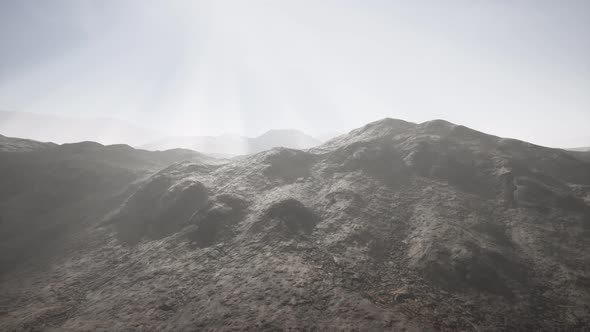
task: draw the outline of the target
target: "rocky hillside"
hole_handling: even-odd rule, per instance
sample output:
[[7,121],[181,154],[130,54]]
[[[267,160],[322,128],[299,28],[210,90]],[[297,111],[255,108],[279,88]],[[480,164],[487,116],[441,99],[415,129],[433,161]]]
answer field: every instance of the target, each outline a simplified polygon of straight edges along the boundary
[[[0,275],[0,330],[95,331],[223,331],[330,330],[390,331],[461,330],[467,331],[572,330],[590,326],[590,163],[565,151],[492,136],[440,120],[418,124],[384,118],[310,150],[274,149],[222,164],[203,161],[178,162],[144,178],[113,180],[113,174],[97,173],[94,180],[118,183],[114,194],[93,202],[92,207],[107,202],[98,209],[63,207],[75,227],[56,229],[51,250],[23,260]],[[15,220],[43,219],[47,212],[35,210],[37,202],[22,211],[31,214]],[[96,191],[97,184],[77,189],[76,197]],[[13,206],[16,193],[4,193],[3,206]],[[60,186],[77,186],[60,180]],[[51,180],[54,169],[44,174]],[[13,181],[9,189],[25,180]]]
[[102,217],[115,206],[120,205],[135,185],[152,174],[169,165],[184,160],[203,160],[214,162],[213,158],[188,150],[173,150],[161,152],[152,152],[137,150],[125,145],[117,145],[105,146],[92,142],[59,145],[28,140],[1,137],[0,144],[0,271],[6,270],[22,260],[45,251],[55,241],[69,235],[69,228],[86,227],[85,221]]

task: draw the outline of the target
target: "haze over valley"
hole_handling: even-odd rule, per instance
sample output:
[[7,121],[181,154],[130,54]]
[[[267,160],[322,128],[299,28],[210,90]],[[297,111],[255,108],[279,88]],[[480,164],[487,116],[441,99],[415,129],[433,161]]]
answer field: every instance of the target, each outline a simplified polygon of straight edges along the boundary
[[0,132],[6,136],[56,143],[74,143],[84,141],[93,141],[103,144],[125,144],[148,150],[165,150],[179,148],[189,149],[218,156],[232,156],[249,154],[269,149],[275,147],[283,147],[304,149],[318,145],[322,142],[300,131],[292,129],[277,129],[269,130],[258,136],[249,138],[233,134],[226,134],[215,136],[175,136],[162,132],[137,126],[124,121],[105,118],[89,118],[73,117],[21,112],[0,112]]
[[590,149],[590,2],[581,0],[445,1],[324,0],[320,1],[151,0],[3,0],[0,5],[0,331],[123,331],[127,332],[180,331],[588,331],[590,327]]

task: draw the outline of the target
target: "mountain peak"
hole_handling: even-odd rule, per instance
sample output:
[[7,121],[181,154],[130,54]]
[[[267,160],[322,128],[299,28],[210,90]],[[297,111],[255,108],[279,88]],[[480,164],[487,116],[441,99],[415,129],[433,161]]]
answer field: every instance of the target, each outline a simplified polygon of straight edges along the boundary
[[434,119],[432,120],[420,123],[420,126],[434,128],[450,128],[456,126],[456,124],[450,122],[442,119]]
[[389,118],[385,118],[380,120],[369,123],[362,127],[355,129],[344,135],[332,139],[318,147],[316,151],[326,151],[335,149],[342,146],[351,144],[356,142],[367,141],[378,139],[382,139],[386,137],[392,137],[399,134],[406,133],[410,130],[414,129],[417,125],[414,123],[398,119]]
[[265,134],[270,133],[290,133],[305,134],[301,131],[296,129],[270,129],[265,132]]
[[299,130],[295,129],[270,129],[261,135],[256,138],[258,138],[268,136],[275,136],[279,135],[284,136],[305,136],[312,137]]
[[415,125],[415,123],[407,121],[400,119],[386,117],[379,120],[374,121],[367,124],[363,127],[368,127],[380,125],[396,126],[397,125]]

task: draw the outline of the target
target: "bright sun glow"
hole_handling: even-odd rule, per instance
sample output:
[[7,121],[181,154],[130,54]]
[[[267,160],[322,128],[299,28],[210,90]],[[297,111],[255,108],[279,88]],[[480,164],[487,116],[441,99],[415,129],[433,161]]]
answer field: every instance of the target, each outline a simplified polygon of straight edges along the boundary
[[[18,20],[7,17],[3,49],[22,49],[31,53],[25,57],[7,53],[0,81],[0,110],[123,119],[170,135],[218,135],[224,133],[256,136],[271,128],[296,128],[314,135],[347,131],[357,125],[385,117],[399,118],[417,122],[442,118],[482,130],[553,146],[573,146],[586,144],[590,130],[590,64],[590,46],[587,40],[574,39],[572,32],[588,29],[588,14],[574,6],[553,7],[548,2],[530,7],[523,2],[506,11],[507,3],[454,1],[445,5],[430,1],[425,5],[393,3],[381,1],[236,1],[60,1],[34,6],[27,2],[12,4],[21,15]],[[562,133],[552,137],[545,135],[549,130]],[[555,123],[556,114],[568,120]]]

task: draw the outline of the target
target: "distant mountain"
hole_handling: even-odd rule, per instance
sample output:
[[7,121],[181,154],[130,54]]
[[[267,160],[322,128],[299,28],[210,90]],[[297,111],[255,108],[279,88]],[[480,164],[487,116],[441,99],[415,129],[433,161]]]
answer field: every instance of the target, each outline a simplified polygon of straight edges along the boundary
[[322,143],[322,142],[300,131],[294,130],[270,130],[262,135],[252,139],[250,139],[249,153],[255,153],[267,150],[276,147],[282,147],[298,149],[305,149],[317,146]]
[[570,148],[566,150],[573,151],[581,151],[583,152],[590,151],[590,147],[580,147],[576,148]]
[[47,148],[57,146],[56,144],[52,143],[39,142],[33,140],[9,137],[4,136],[0,135],[0,152],[18,152],[33,151]]
[[161,133],[153,130],[140,127],[120,120],[105,118],[79,118],[35,113],[0,111],[0,133],[9,136],[26,138],[41,141],[48,141],[58,143],[67,143],[85,141],[95,141],[104,144],[113,144],[124,143],[134,146],[141,145],[165,136]]
[[141,146],[141,148],[154,151],[175,148],[182,148],[189,149],[217,156],[230,156],[250,154],[267,150],[276,147],[282,147],[300,149],[307,149],[321,144],[321,141],[314,138],[300,131],[299,130],[271,130],[257,137],[251,138],[233,135],[209,136],[196,136],[170,137],[155,141]]

